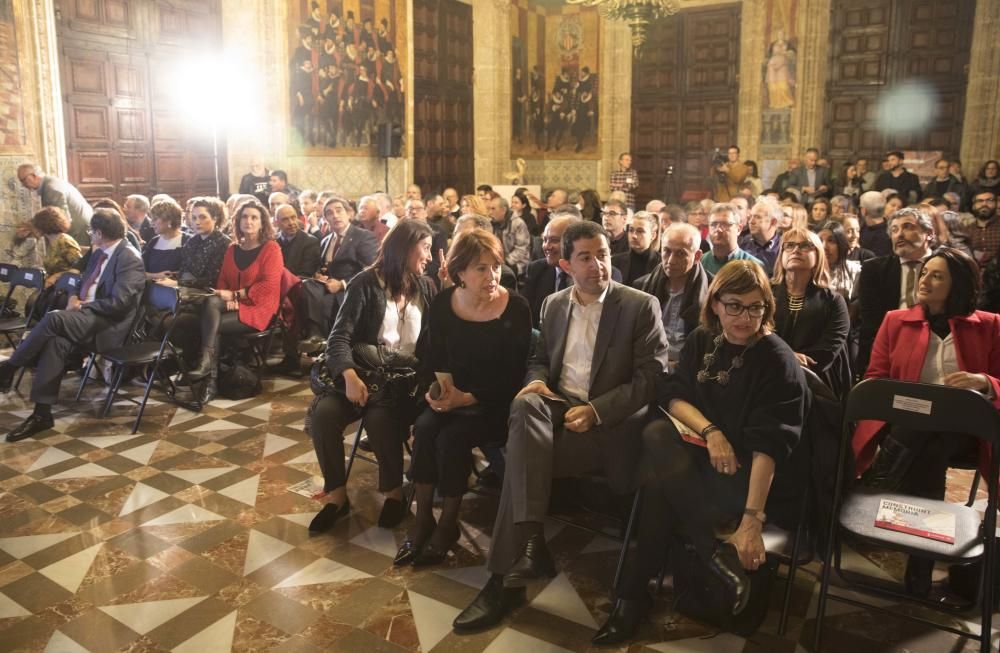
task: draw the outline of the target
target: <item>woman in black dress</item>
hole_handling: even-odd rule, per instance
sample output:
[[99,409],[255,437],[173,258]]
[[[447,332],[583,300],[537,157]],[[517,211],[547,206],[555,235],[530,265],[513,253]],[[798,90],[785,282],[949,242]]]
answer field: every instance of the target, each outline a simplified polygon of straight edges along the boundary
[[[530,308],[524,298],[505,289],[499,282],[504,253],[496,236],[480,228],[460,236],[448,253],[447,270],[455,286],[441,292],[430,308],[429,345],[424,367],[438,379],[426,397],[429,406],[416,421],[412,462],[409,475],[416,486],[417,523],[395,557],[395,564],[433,565],[443,561],[459,536],[458,515],[472,462],[471,449],[485,444],[501,446],[506,440],[510,403],[524,382],[531,334]],[[443,500],[440,522],[435,523],[432,510],[435,488]]]
[[[793,471],[786,464],[800,437],[806,412],[807,390],[804,375],[790,347],[771,331],[775,302],[761,266],[749,261],[731,261],[713,278],[700,326],[686,339],[676,371],[665,379],[658,404],[670,417],[654,421],[644,429],[640,479],[644,491],[636,554],[629,559],[612,613],[593,641],[601,645],[621,643],[633,637],[649,607],[648,580],[658,572],[671,539],[680,539],[700,560],[704,568],[719,577],[727,589],[734,615],[743,610],[749,598],[750,580],[746,572],[755,570],[764,562],[765,552],[761,531],[768,515],[782,523],[797,511],[772,493],[772,481]],[[683,440],[675,421],[691,434]]]

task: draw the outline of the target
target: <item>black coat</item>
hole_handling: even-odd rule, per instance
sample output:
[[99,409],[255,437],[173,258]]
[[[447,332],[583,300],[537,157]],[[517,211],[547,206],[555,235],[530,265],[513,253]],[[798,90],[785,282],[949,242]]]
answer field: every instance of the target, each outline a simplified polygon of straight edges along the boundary
[[335,279],[347,282],[364,269],[374,262],[378,248],[378,241],[374,234],[358,226],[350,225],[344,235],[344,239],[332,261],[327,266],[325,262],[328,249],[331,245],[333,234],[327,235],[321,243],[320,266],[326,265],[326,276]]
[[872,259],[863,263],[858,282],[859,312],[859,348],[857,364],[857,371],[862,374],[866,371],[873,343],[886,312],[899,309],[902,268],[899,257],[893,254]]
[[[701,264],[695,263],[688,275],[688,279],[685,284],[684,295],[680,311],[680,316],[684,323],[684,335],[686,336],[699,326],[702,308],[708,298],[708,290],[713,277]],[[636,280],[633,287],[656,297],[660,302],[661,307],[665,307],[669,297],[669,281],[661,266],[657,266],[651,273]]]
[[660,265],[660,256],[659,251],[656,247],[652,247],[643,252],[639,258],[642,264],[640,269],[632,269],[636,257],[632,257],[632,251],[630,248],[624,252],[612,256],[612,265],[620,271],[622,276],[622,283],[632,286],[640,278],[650,273]]
[[277,239],[282,252],[285,268],[295,275],[301,277],[312,277],[320,267],[320,240],[300,229],[290,241],[286,241],[282,236]]

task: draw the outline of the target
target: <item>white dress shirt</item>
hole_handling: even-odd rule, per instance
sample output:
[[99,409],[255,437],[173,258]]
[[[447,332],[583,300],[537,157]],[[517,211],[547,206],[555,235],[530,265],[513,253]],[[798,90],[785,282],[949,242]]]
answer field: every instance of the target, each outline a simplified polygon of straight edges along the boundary
[[590,377],[599,324],[607,293],[607,288],[597,300],[586,306],[578,300],[576,285],[571,290],[570,299],[571,307],[569,323],[566,334],[566,347],[564,353],[558,390],[562,395],[584,403],[589,403]]

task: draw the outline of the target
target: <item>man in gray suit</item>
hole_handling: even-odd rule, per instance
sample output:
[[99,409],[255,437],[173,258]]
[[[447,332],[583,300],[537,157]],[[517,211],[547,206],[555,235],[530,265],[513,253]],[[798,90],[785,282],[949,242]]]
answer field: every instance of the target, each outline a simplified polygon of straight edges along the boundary
[[788,188],[794,188],[801,193],[802,204],[807,204],[819,196],[830,197],[832,183],[829,169],[818,165],[819,151],[815,148],[808,148],[805,153],[802,164],[791,172],[788,179]]
[[98,352],[121,346],[128,335],[146,283],[144,268],[140,256],[124,238],[126,226],[121,216],[109,209],[97,209],[91,223],[92,244],[94,249],[77,294],[70,296],[66,310],[49,311],[18,346],[8,361],[0,364],[0,392],[8,392],[17,368],[32,365],[36,367],[31,393],[35,406],[33,414],[7,435],[7,443],[24,439],[54,426],[50,406],[57,401],[67,355],[76,345],[93,344]]
[[548,296],[541,307],[540,339],[528,367],[527,383],[511,404],[506,470],[488,563],[492,576],[475,600],[455,619],[454,627],[459,633],[493,626],[525,596],[525,585],[533,579],[555,575],[556,570],[543,538],[543,521],[548,508],[552,478],[602,473],[616,494],[632,490],[640,446],[640,434],[650,402],[654,399],[656,381],[667,366],[667,344],[657,298],[611,280],[611,250],[607,232],[597,223],[582,221],[570,225],[563,231],[561,268],[573,278],[574,285]]
[[40,166],[30,163],[20,164],[17,170],[18,179],[25,188],[38,192],[43,207],[52,206],[60,208],[70,217],[71,223],[69,233],[80,245],[85,246],[91,242],[87,232],[93,212],[92,207],[72,184],[56,177],[45,175]]

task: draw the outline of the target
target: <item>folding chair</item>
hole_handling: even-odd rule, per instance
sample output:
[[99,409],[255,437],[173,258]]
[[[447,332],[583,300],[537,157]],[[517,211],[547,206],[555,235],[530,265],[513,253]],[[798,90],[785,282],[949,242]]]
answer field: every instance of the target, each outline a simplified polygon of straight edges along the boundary
[[[911,555],[917,555],[954,564],[966,564],[981,561],[979,606],[981,610],[980,650],[984,653],[990,650],[994,580],[999,457],[992,455],[986,480],[988,495],[985,517],[981,520],[977,511],[970,507],[896,493],[857,490],[841,497],[844,485],[844,463],[853,433],[852,423],[864,419],[880,420],[909,430],[969,434],[991,446],[994,453],[1000,451],[1000,415],[991,403],[977,392],[938,385],[909,383],[886,379],[869,379],[856,386],[848,397],[838,458],[836,488],[830,525],[831,543],[826,548],[815,624],[814,651],[820,651],[826,600],[830,599],[910,620],[964,637],[975,637],[971,633],[915,615],[905,614],[848,597],[829,594],[830,574],[835,565],[839,577],[853,589],[931,608],[940,612],[963,612],[971,606],[951,606],[849,578],[841,571],[841,540],[854,540]],[[882,498],[918,506],[936,513],[952,514],[955,520],[954,545],[892,530],[878,528],[873,524]]]
[[[113,365],[115,371],[108,392],[103,409],[102,417],[107,415],[129,368],[139,366],[151,366],[141,402],[128,397],[128,400],[139,405],[139,410],[131,432],[136,433],[144,412],[154,382],[161,376],[165,378],[170,388],[167,394],[175,394],[174,384],[168,375],[161,373],[160,365],[163,360],[174,359],[181,365],[183,374],[183,360],[178,349],[170,341],[179,302],[177,289],[159,284],[153,283],[147,285],[143,298],[143,305],[146,309],[145,314],[159,313],[157,328],[150,332],[162,331],[163,335],[159,340],[145,340],[102,352],[102,357]],[[86,375],[80,389],[86,384]],[[169,325],[165,326],[169,319]]]
[[[28,329],[32,326],[48,312],[55,308],[55,303],[61,295],[74,295],[82,281],[82,276],[77,273],[66,272],[59,277],[54,286],[53,291],[49,296],[47,304],[43,305],[39,298],[28,315]],[[13,387],[17,391],[27,368],[23,366],[19,371]]]
[[[9,283],[13,274],[20,268],[16,265],[5,263],[0,263],[0,283]],[[3,303],[0,307],[0,316],[7,315],[7,303],[11,296],[13,289],[9,287],[4,299]]]
[[[9,277],[9,286],[4,306],[16,288],[21,287],[40,292],[44,287],[45,274],[44,270],[37,268],[15,268]],[[36,315],[41,315],[39,303],[38,301],[31,311],[27,311],[25,316],[0,320],[0,333],[4,336],[11,347],[15,349],[19,341],[15,341],[15,336],[20,336],[32,323]]]

